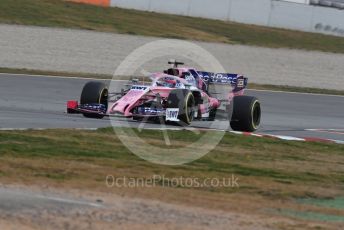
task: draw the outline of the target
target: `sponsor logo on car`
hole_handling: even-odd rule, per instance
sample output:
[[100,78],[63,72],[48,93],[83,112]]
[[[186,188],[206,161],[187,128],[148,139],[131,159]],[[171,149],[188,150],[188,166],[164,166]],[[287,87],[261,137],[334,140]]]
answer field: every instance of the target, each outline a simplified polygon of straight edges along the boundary
[[146,86],[141,86],[135,85],[131,87],[131,91],[132,90],[144,91],[148,89],[148,87]]
[[177,108],[170,108],[166,109],[166,121],[179,121],[178,117],[179,113],[179,109]]
[[237,82],[238,78],[238,74],[219,73],[203,72],[198,72],[199,76],[206,82],[208,83],[227,84],[235,85]]

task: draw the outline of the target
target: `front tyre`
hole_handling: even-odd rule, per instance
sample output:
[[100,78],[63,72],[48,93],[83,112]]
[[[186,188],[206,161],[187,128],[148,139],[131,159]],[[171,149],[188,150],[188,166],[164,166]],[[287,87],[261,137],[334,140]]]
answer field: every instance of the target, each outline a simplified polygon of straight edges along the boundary
[[179,110],[178,119],[181,121],[177,123],[182,126],[186,126],[190,125],[194,117],[195,101],[194,97],[191,91],[186,89],[176,89],[171,91],[167,99],[167,108],[178,108]]
[[[83,88],[80,99],[80,103],[83,104],[102,104],[106,106],[107,106],[108,100],[108,91],[107,87],[103,82],[91,81],[87,83],[86,83],[84,87]],[[100,119],[104,117],[104,115],[93,113],[83,113],[84,116],[88,118],[95,118]]]
[[256,131],[259,127],[260,126],[261,114],[261,108],[259,100],[255,97],[245,96],[236,96],[233,100],[233,111],[231,120],[230,124],[232,129],[235,131],[252,132]]

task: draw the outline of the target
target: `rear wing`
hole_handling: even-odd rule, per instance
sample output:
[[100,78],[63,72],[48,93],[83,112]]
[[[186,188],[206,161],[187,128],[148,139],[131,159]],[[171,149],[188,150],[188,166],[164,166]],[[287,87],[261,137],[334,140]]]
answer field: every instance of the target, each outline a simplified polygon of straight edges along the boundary
[[208,84],[217,84],[230,85],[234,88],[242,89],[247,87],[248,82],[248,78],[238,74],[222,73],[216,73],[199,71],[197,72],[204,82]]

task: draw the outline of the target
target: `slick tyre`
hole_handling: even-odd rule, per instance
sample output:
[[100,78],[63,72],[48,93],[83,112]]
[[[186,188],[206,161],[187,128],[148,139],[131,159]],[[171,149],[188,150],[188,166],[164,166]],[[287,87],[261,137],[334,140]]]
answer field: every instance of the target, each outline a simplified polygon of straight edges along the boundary
[[230,124],[232,129],[235,131],[252,132],[256,131],[259,127],[260,126],[261,114],[261,108],[259,100],[257,98],[248,96],[236,96],[233,100],[233,111],[231,120]]
[[179,110],[178,119],[181,121],[176,123],[182,126],[186,126],[190,125],[193,119],[195,110],[195,100],[193,95],[191,91],[186,89],[176,89],[171,91],[167,99],[167,108],[178,108]]
[[[100,82],[92,81],[87,83],[86,83],[84,87],[83,88],[80,99],[80,103],[83,104],[102,104],[106,106],[107,106],[108,100],[108,91],[107,87],[104,83]],[[97,114],[89,113],[83,113],[84,116],[88,118],[93,118],[100,119],[104,117],[105,116]]]

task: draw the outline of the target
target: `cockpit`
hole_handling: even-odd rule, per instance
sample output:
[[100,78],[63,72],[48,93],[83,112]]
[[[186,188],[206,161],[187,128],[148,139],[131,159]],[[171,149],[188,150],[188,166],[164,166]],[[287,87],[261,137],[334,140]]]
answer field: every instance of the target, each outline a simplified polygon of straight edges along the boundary
[[168,69],[164,71],[164,73],[170,76],[175,76],[182,79],[186,81],[186,85],[200,89],[204,91],[208,91],[208,87],[207,85],[204,81],[199,75],[194,68],[178,68],[178,65],[184,65],[184,63],[182,62],[177,62],[176,60],[172,60],[167,63],[173,65],[173,67]]
[[157,87],[163,87],[172,88],[185,89],[186,87],[186,85],[177,77],[173,76],[169,76],[165,75],[155,79],[152,84],[152,86]]
[[163,72],[166,74],[172,76],[181,77],[179,78],[185,79],[188,84],[192,86],[197,87],[197,83],[196,78],[198,78],[198,75],[194,70],[190,71],[182,71],[176,68],[171,68]]

